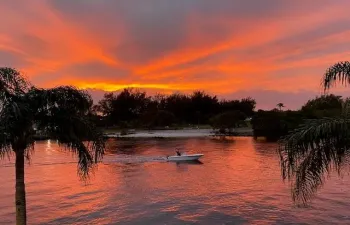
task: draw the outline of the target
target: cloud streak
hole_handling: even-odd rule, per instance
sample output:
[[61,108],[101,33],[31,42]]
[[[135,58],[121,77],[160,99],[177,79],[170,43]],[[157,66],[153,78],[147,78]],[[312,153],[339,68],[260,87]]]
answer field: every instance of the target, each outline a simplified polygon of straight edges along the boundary
[[191,91],[200,89],[226,97],[237,96],[232,93],[259,94],[263,105],[273,106],[272,102],[279,102],[278,98],[270,93],[280,93],[284,96],[291,96],[291,108],[297,107],[313,93],[319,93],[321,76],[327,67],[340,60],[348,60],[350,55],[350,19],[348,15],[349,1],[345,0],[326,1],[320,0],[316,4],[311,1],[299,0],[291,1],[269,0],[264,1],[242,0],[176,0],[123,0],[113,1],[103,0],[97,1],[43,0],[39,1],[3,0],[0,12],[4,19],[0,23],[0,66],[9,66],[19,68],[38,86],[49,87],[65,84],[75,85],[81,88],[91,88],[109,91],[129,86],[145,89],[151,92]]

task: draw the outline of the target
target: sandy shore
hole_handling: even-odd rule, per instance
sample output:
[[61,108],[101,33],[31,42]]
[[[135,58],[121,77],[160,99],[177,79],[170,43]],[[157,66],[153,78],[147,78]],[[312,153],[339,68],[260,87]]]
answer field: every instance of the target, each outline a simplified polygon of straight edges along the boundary
[[[107,137],[130,138],[181,138],[202,137],[207,137],[215,135],[212,129],[183,129],[181,130],[139,130],[129,134],[125,135],[120,135],[120,133],[111,133],[104,135]],[[250,133],[251,133],[250,129],[240,129],[236,131],[241,135],[238,136],[251,136]]]
[[189,137],[206,137],[210,136],[214,134],[211,129],[186,129],[182,130],[149,130],[151,131],[145,130],[139,130],[127,135],[120,135],[120,133],[108,134],[105,135],[108,137],[131,138],[179,138],[184,137],[182,138]]

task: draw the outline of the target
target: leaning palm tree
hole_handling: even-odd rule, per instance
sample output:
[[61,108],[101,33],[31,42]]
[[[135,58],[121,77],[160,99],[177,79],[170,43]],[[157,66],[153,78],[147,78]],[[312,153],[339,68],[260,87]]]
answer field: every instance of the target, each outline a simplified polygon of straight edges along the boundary
[[[345,167],[350,165],[349,157],[350,155],[350,102],[347,98],[343,105],[343,113],[337,117],[309,120],[281,140],[279,149],[283,179],[289,179],[292,184],[293,200],[299,203],[307,203],[311,198],[323,184],[326,176],[335,171],[340,174]],[[323,84],[325,91],[339,82],[346,85],[350,83],[350,62],[341,62],[334,65],[327,70],[323,78]]]
[[51,89],[39,89],[33,86],[23,78],[19,72],[11,68],[0,68],[0,159],[6,156],[15,158],[16,182],[15,204],[16,210],[16,223],[21,225],[26,224],[26,204],[24,174],[24,169],[25,159],[29,159],[31,153],[34,149],[35,127],[39,130],[44,132],[52,138],[56,139],[67,151],[71,151],[78,155],[78,174],[83,178],[87,178],[90,170],[94,168],[94,164],[101,158],[104,152],[105,143],[101,132],[89,121],[88,113],[92,103],[91,97],[86,93],[78,90],[73,87],[59,87]]

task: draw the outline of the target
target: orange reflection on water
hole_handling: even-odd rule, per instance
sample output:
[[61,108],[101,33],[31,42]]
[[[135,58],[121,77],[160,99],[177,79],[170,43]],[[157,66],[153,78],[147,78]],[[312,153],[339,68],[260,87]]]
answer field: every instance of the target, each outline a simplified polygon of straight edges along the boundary
[[[87,183],[81,182],[77,176],[76,159],[72,158],[72,154],[62,151],[54,141],[37,143],[31,164],[26,169],[26,182],[28,202],[28,216],[30,224],[183,224],[189,223],[208,224],[268,224],[289,221],[295,223],[342,223],[349,214],[348,209],[350,200],[349,179],[329,181],[311,208],[297,209],[292,206],[289,186],[281,181],[278,159],[276,152],[276,144],[254,142],[251,138],[234,138],[229,140],[211,139],[177,139],[155,140],[151,139],[129,140],[109,140],[107,153],[103,161]],[[6,163],[0,169],[0,174],[8,174],[1,177],[0,196],[0,217],[8,224],[12,224],[15,218],[13,205],[14,193],[13,165]],[[204,153],[202,163],[173,163],[164,161],[164,156],[174,154],[174,148],[184,149],[188,152]]]

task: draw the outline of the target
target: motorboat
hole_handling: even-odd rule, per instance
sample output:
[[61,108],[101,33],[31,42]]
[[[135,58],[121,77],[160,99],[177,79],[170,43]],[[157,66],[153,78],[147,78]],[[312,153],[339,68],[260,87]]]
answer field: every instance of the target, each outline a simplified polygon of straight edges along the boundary
[[167,156],[167,161],[194,161],[198,160],[204,155],[202,154],[180,154],[182,155],[171,156]]

